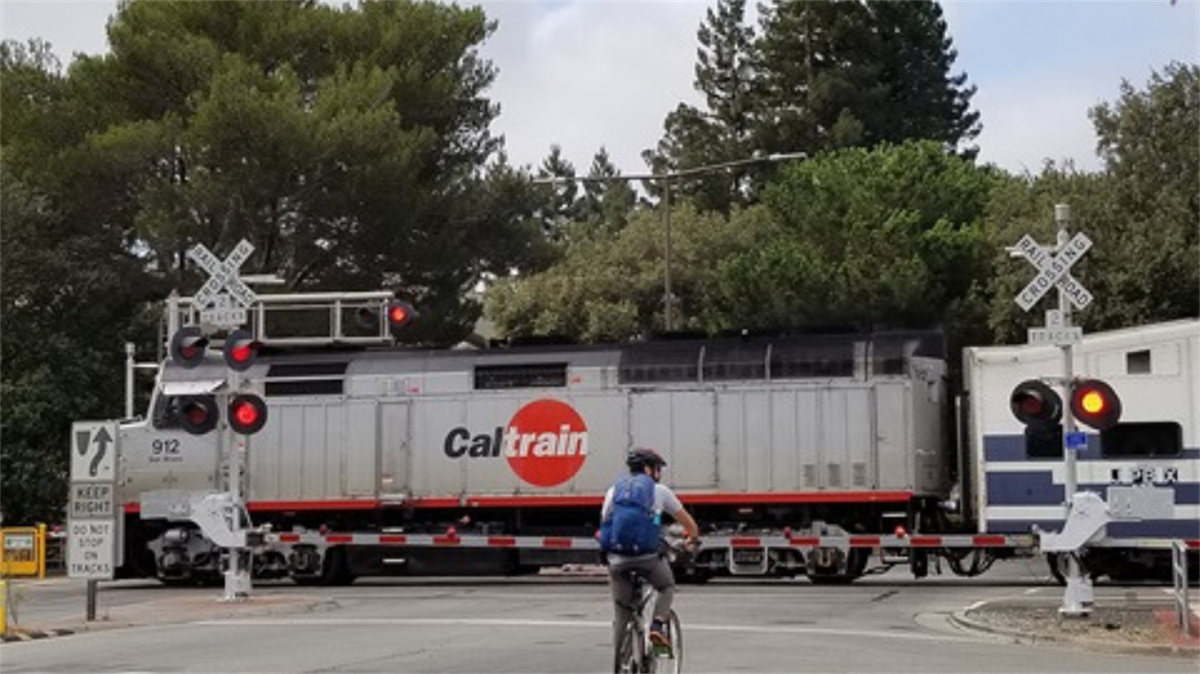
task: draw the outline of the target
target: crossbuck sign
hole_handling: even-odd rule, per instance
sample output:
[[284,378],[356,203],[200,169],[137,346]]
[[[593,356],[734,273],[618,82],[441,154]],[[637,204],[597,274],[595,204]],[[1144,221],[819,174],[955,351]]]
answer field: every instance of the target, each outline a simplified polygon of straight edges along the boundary
[[1082,310],[1092,302],[1093,298],[1092,294],[1070,275],[1070,268],[1092,247],[1092,241],[1080,231],[1056,254],[1038,244],[1031,236],[1025,235],[1018,241],[1016,248],[1027,260],[1039,270],[1038,275],[1016,296],[1015,301],[1025,311],[1029,311],[1052,288],[1056,286],[1064,290],[1067,298],[1076,309]]
[[256,295],[238,276],[238,270],[255,249],[247,240],[241,240],[224,263],[203,245],[198,243],[187,251],[187,255],[210,274],[210,278],[193,297],[193,306],[200,308],[200,322],[220,327],[231,328],[246,323],[246,309],[256,301]]

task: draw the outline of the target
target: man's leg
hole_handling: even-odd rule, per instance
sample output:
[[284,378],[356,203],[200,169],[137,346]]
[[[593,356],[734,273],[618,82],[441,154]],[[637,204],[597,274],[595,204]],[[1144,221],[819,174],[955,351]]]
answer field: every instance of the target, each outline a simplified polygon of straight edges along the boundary
[[672,570],[668,562],[663,557],[658,557],[648,568],[648,580],[657,592],[657,596],[654,608],[654,618],[663,621],[668,620],[675,592],[675,581]]
[[614,606],[613,638],[614,650],[619,648],[625,625],[631,620],[633,613],[633,607],[635,599],[633,595],[633,585],[621,572],[622,568],[615,565],[609,565],[610,585]]

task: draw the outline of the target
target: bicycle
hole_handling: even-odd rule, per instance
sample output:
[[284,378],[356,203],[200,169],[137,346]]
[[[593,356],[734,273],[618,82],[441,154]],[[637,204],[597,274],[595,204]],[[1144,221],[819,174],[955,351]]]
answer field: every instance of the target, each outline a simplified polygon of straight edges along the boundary
[[619,674],[680,674],[683,652],[683,643],[681,625],[677,613],[672,609],[665,625],[671,646],[669,654],[658,653],[650,640],[650,627],[653,617],[653,609],[657,592],[638,569],[624,572],[634,587],[634,595],[637,599],[631,618],[626,624],[615,654],[614,673]]
[[[683,654],[683,642],[681,624],[677,614],[672,608],[665,626],[671,647],[669,654],[658,654],[650,640],[650,629],[657,592],[638,568],[623,572],[633,585],[633,595],[637,598],[630,619],[626,624],[615,653],[614,671],[618,674],[681,674]],[[688,543],[683,535],[681,526],[673,525],[664,529],[663,539],[667,560],[672,563],[689,564],[698,547],[698,542]]]

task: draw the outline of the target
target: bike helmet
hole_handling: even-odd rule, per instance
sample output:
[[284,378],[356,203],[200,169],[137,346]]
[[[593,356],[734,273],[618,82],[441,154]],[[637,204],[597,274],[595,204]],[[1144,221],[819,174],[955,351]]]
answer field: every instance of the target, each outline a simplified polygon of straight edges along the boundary
[[647,448],[634,448],[629,452],[626,462],[628,466],[632,471],[639,472],[647,465],[661,467],[665,467],[667,464],[666,460],[655,450]]

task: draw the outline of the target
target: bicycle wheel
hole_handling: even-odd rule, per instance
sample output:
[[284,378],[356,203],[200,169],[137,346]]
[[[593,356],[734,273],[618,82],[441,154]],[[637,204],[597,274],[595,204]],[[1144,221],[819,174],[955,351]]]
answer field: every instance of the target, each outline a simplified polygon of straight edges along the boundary
[[643,674],[644,647],[643,637],[635,624],[631,622],[627,625],[615,654],[614,670],[615,674]]
[[681,674],[684,650],[681,624],[676,612],[672,610],[669,617],[668,626],[668,634],[671,644],[671,653],[667,655],[653,655],[653,671],[657,674]]

